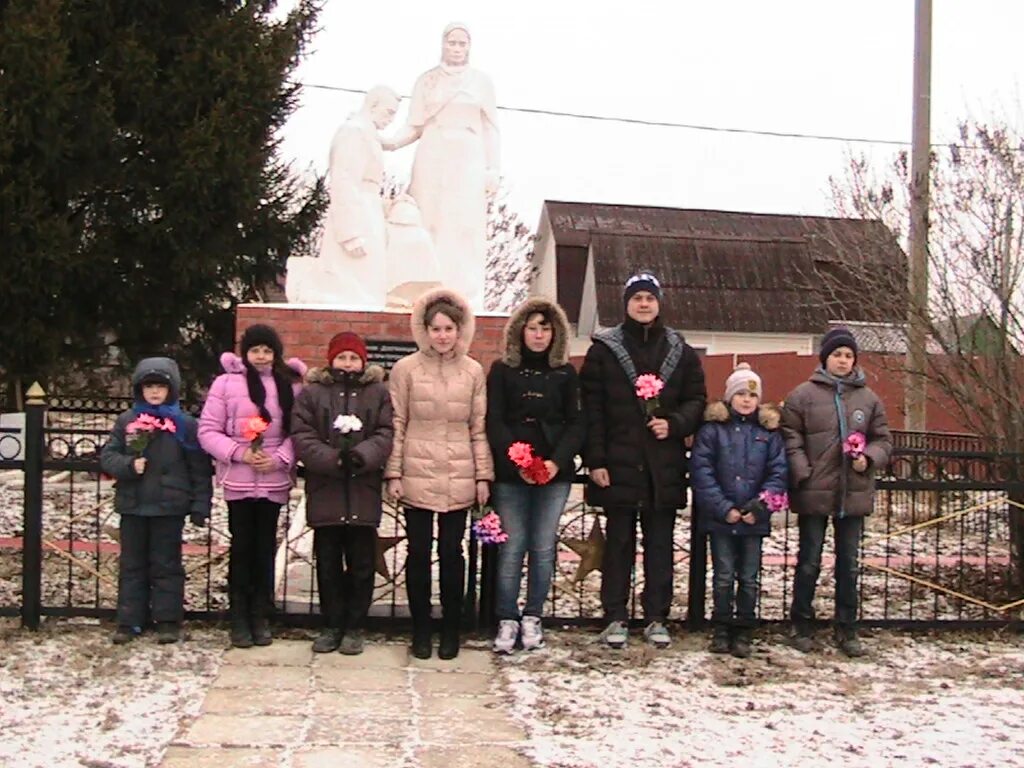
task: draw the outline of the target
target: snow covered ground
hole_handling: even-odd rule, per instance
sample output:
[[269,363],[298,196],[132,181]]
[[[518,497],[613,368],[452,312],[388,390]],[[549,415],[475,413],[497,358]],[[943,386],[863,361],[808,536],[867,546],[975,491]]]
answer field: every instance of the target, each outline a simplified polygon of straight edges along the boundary
[[824,644],[820,651],[806,657],[783,645],[779,636],[758,643],[754,657],[745,661],[706,653],[706,637],[684,637],[665,653],[651,652],[635,639],[625,654],[596,648],[591,635],[552,632],[550,646],[543,654],[515,656],[502,663],[517,719],[524,723],[531,737],[529,754],[541,767],[584,768],[618,765],[679,767],[700,765],[805,766],[993,766],[1024,765],[1024,741],[1020,737],[1020,707],[1024,699],[1024,645],[1019,638],[944,636],[921,638],[879,632],[867,641],[871,659],[849,661]]
[[[652,652],[635,639],[624,653],[605,650],[594,643],[596,631],[549,631],[547,650],[497,660],[498,680],[511,715],[523,724],[530,738],[522,753],[535,765],[547,768],[594,768],[618,765],[675,768],[698,765],[805,766],[1024,766],[1024,741],[1019,737],[1020,708],[1024,698],[1024,641],[1016,635],[946,633],[927,637],[877,631],[865,639],[872,657],[852,662],[834,653],[823,633],[821,650],[806,657],[783,645],[779,635],[762,635],[750,660],[708,655],[705,635],[682,635],[667,652]],[[50,622],[37,634],[20,631],[14,620],[0,619],[0,764],[6,768],[50,767],[137,768],[156,765],[182,725],[198,713],[205,692],[218,671],[226,639],[223,630],[192,626],[189,640],[177,646],[158,646],[150,635],[124,648],[109,645],[109,629],[87,621]]]
[[207,687],[216,675],[225,644],[223,631],[191,629],[190,641],[174,646],[159,646],[150,634],[126,646],[116,647],[110,644],[110,628],[84,622],[59,622],[34,634],[16,629],[14,620],[0,619],[0,764],[6,768],[60,768],[78,766],[85,768],[139,768],[157,765],[169,741],[175,736],[183,719],[197,714]]

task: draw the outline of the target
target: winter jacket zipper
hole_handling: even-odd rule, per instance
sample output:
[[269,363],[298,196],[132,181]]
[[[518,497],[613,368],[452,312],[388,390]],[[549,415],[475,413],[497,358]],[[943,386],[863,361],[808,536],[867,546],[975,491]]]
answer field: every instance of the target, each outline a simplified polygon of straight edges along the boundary
[[[345,491],[345,516],[342,522],[347,524],[349,519],[353,514],[351,502],[351,469],[350,465],[351,459],[351,451],[349,451],[343,466],[343,479]],[[349,398],[350,394],[349,385],[350,381],[346,380],[343,384],[344,392],[344,398],[343,413],[349,414]]]
[[845,504],[847,492],[848,479],[847,475],[848,469],[844,448],[847,435],[848,426],[846,422],[845,413],[842,401],[842,383],[837,381],[834,399],[836,406],[839,430],[840,450],[840,504],[837,518],[841,519],[845,517]]

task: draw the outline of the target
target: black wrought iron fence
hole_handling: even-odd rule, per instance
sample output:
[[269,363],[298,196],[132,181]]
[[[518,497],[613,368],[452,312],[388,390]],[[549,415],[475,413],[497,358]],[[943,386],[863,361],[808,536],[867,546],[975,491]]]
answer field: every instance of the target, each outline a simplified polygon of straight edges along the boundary
[[[1020,619],[1024,595],[1013,561],[1024,513],[1024,475],[1021,456],[961,448],[939,449],[941,434],[896,448],[892,462],[878,481],[875,514],[868,519],[862,543],[860,613],[865,623],[881,625],[949,626],[1011,623]],[[25,429],[0,430],[0,615],[19,615],[32,628],[46,615],[113,617],[116,603],[118,556],[118,520],[113,508],[113,482],[99,472],[99,451],[113,420],[127,402],[61,400],[28,404]],[[585,502],[582,478],[577,478],[562,518],[554,581],[545,612],[558,624],[590,624],[601,620],[599,589],[603,530],[599,511]],[[301,481],[281,515],[276,569],[280,619],[293,624],[314,623],[318,613],[311,531],[305,523]],[[217,619],[227,608],[227,557],[230,541],[225,504],[217,500],[207,528],[185,527],[184,557],[187,576],[186,615],[194,619]],[[703,621],[710,584],[706,538],[696,531],[689,507],[679,512],[675,535],[675,616],[697,626]],[[376,594],[371,616],[378,624],[404,621],[408,615],[405,592],[405,542],[403,518],[398,510],[388,506],[379,533]],[[771,536],[765,541],[759,613],[764,621],[785,621],[788,613],[798,540],[795,514],[777,514]],[[494,548],[468,541],[467,621],[488,624],[493,612]],[[818,603],[819,615],[830,616],[832,603],[831,548],[826,546]],[[643,579],[638,552],[631,610],[638,619]]]

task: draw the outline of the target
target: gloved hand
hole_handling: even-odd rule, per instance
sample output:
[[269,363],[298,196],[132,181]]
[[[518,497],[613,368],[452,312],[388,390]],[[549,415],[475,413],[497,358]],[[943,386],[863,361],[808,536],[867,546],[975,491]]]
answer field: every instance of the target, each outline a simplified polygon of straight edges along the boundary
[[199,512],[192,512],[189,516],[189,520],[192,525],[202,528],[206,526],[207,519],[207,515]]
[[770,514],[765,503],[760,499],[755,497],[749,501],[743,506],[742,511],[745,517],[748,513],[753,516],[755,522],[761,522],[769,518]]
[[365,467],[365,460],[361,454],[353,450],[349,455],[348,463],[350,468],[353,472],[357,472],[361,470]]

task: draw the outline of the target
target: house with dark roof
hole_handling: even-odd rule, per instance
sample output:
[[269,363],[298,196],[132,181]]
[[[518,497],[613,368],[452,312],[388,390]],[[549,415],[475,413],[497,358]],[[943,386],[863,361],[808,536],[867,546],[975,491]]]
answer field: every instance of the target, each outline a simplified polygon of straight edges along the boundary
[[[693,346],[709,354],[769,352],[813,353],[818,338],[832,321],[871,323],[898,323],[905,303],[906,258],[893,233],[878,221],[822,217],[679,209],[639,206],[545,201],[535,243],[533,293],[554,297],[565,309],[578,334],[572,353],[583,354],[594,332],[623,320],[622,283],[641,268],[657,275],[663,287],[662,318],[666,324],[683,332]],[[871,291],[889,295],[883,300],[864,301],[865,275],[871,275]]]

